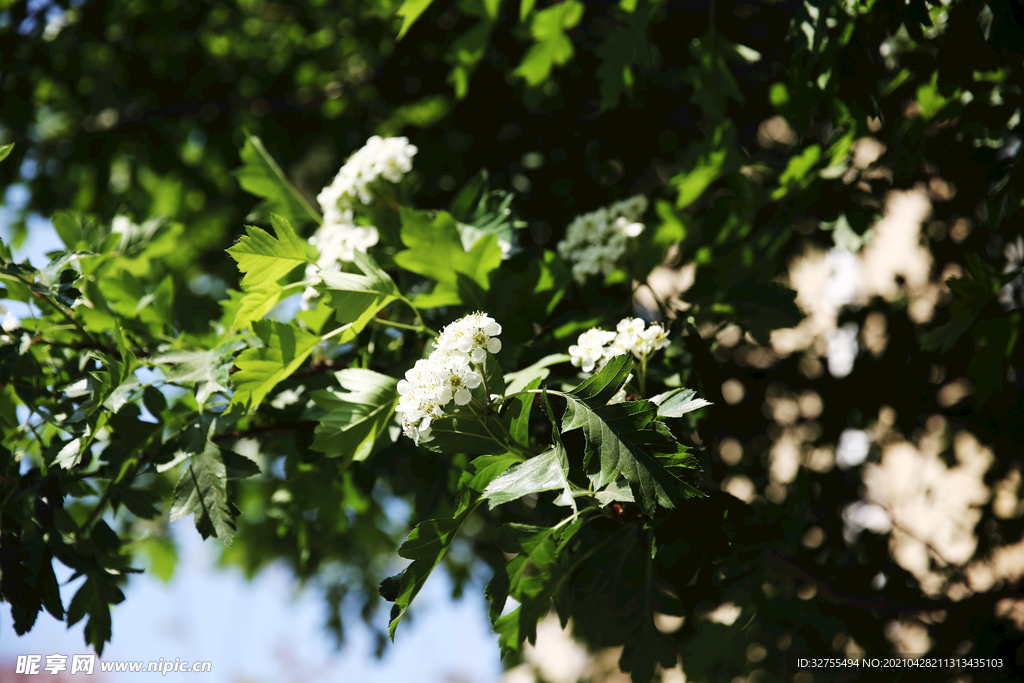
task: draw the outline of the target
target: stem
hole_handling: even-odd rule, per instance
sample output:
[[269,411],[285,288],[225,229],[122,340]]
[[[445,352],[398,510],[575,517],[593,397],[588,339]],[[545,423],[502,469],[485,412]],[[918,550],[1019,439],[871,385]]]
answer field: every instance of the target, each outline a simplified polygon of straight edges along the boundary
[[480,364],[474,362],[474,367],[476,367],[481,377],[482,382],[485,392],[485,396],[488,404],[492,403],[490,396],[490,394],[486,379],[486,376]]
[[321,337],[321,342],[329,339],[340,334],[345,331],[352,327],[352,323],[347,323],[349,324],[344,325]]
[[79,527],[79,531],[89,534],[91,527],[102,514],[114,489],[114,481],[112,478],[97,505],[90,514],[83,524]]
[[492,420],[498,424],[504,434],[509,446],[520,452],[519,454],[527,458],[531,457],[533,454],[529,449],[515,440],[504,424],[502,420],[487,408],[472,400],[470,404],[478,409],[486,411],[484,414],[470,414],[464,416],[480,419],[484,427],[495,441],[500,441],[487,426],[487,420]]
[[437,338],[438,333],[427,326],[419,310],[408,298],[401,296],[400,300],[408,305],[412,309],[416,316],[422,330],[424,332],[433,337]]
[[639,374],[639,384],[640,392],[642,397],[646,395],[646,370],[648,357],[646,353],[641,356],[641,360]]
[[57,310],[86,337],[98,346],[100,342],[75,319],[70,310],[65,307],[59,302],[48,295],[37,292],[31,288],[32,283],[17,275],[11,274],[1,274],[0,278],[10,278],[16,280],[25,286],[38,297],[46,301]]
[[564,398],[568,398],[568,394],[556,390],[548,389],[534,389],[530,390],[524,390],[512,393],[494,400],[494,404],[500,404],[505,402],[508,400],[517,396],[529,394],[541,394],[545,393],[558,395]]
[[387,320],[374,317],[369,321],[380,325],[384,325],[396,328],[405,329],[418,332],[426,331],[422,325],[414,325]]

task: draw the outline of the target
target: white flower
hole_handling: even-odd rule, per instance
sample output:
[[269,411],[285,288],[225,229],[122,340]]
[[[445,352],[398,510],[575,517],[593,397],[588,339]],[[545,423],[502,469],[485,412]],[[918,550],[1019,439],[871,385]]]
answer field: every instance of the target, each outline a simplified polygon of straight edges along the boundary
[[645,227],[642,223],[636,222],[631,222],[624,217],[618,217],[615,222],[615,227],[623,234],[628,237],[637,237],[642,233]]
[[[324,222],[309,241],[319,252],[316,266],[306,267],[306,278],[313,284],[318,283],[318,270],[341,271],[341,263],[353,261],[356,250],[363,253],[379,242],[377,227],[356,225],[354,212],[357,207],[372,203],[373,198],[369,186],[380,178],[392,183],[398,183],[412,168],[412,158],[418,151],[405,137],[385,138],[372,136],[365,146],[353,154],[342,167],[330,185],[322,189],[317,198],[324,216]],[[310,285],[303,294],[303,305],[308,307],[309,300],[317,295]]]
[[648,199],[643,195],[636,195],[628,199],[616,202],[609,207],[609,212],[613,218],[623,217],[630,221],[636,221],[646,212],[648,205]]
[[443,416],[443,407],[454,401],[457,406],[467,405],[472,399],[472,390],[483,384],[483,376],[472,367],[472,363],[482,363],[486,358],[486,354],[501,351],[501,341],[495,337],[501,333],[501,326],[491,317],[481,313],[474,313],[445,326],[434,343],[435,347],[427,359],[420,359],[398,384],[397,389],[400,397],[395,411],[400,413],[404,433],[417,443],[429,433],[431,422]]
[[384,138],[373,136],[367,141],[366,145],[351,156],[329,186],[325,187],[317,197],[324,214],[325,223],[351,222],[345,214],[359,203],[370,204],[373,200],[368,186],[380,177],[392,183],[399,183],[405,174],[412,170],[412,158],[419,150],[404,137]]
[[565,238],[557,245],[557,253],[570,264],[574,279],[583,284],[590,275],[608,274],[613,271],[628,247],[629,241],[643,232],[644,226],[639,220],[647,207],[647,199],[641,194],[578,217],[567,227]]
[[631,353],[640,359],[668,346],[667,332],[660,324],[652,324],[646,328],[643,320],[636,318],[624,318],[618,322],[615,332],[593,328],[580,335],[576,344],[568,348],[573,366],[580,367],[586,372],[592,372],[596,366],[599,370],[613,357]]
[[467,354],[472,361],[478,363],[483,361],[487,352],[495,354],[501,350],[501,341],[495,338],[501,331],[501,326],[489,316],[478,313],[467,316],[447,326],[441,333],[435,343],[438,349],[449,351],[456,350],[463,354]]
[[21,327],[20,320],[19,318],[10,312],[0,303],[0,315],[3,315],[2,328],[4,332],[10,332]]
[[593,328],[580,335],[576,345],[570,346],[568,350],[571,357],[571,361],[574,366],[580,367],[586,372],[592,372],[597,362],[605,358],[605,351],[604,346],[615,338],[615,333]]
[[456,404],[460,406],[468,405],[472,398],[470,390],[480,386],[482,379],[480,374],[472,370],[467,366],[463,365],[444,369],[442,376],[443,390],[441,404],[443,405],[453,398]]
[[310,244],[318,249],[319,255],[316,265],[311,264],[306,267],[305,276],[310,283],[302,297],[303,306],[308,307],[309,301],[318,294],[312,287],[320,281],[319,271],[340,271],[342,262],[349,262],[353,260],[355,251],[366,253],[368,249],[378,243],[379,237],[377,229],[371,226],[359,226],[352,223],[324,223],[309,239]]
[[111,234],[130,234],[133,227],[132,221],[126,216],[120,215],[113,219],[111,226]]
[[651,326],[639,333],[639,340],[634,348],[634,352],[639,351],[639,356],[648,355],[656,351],[667,347],[669,343],[666,330],[660,325],[656,324],[652,324]]

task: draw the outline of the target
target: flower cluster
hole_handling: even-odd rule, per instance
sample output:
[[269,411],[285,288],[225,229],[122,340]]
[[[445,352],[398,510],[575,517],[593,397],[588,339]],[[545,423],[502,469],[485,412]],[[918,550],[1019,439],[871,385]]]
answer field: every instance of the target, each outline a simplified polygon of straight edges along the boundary
[[373,200],[368,186],[380,177],[392,183],[398,183],[412,168],[412,158],[419,150],[404,137],[384,138],[373,136],[367,142],[365,146],[353,154],[341,169],[331,184],[323,189],[317,198],[323,212],[325,224],[351,222],[351,212],[358,202],[369,205]]
[[565,238],[558,244],[557,251],[562,258],[571,264],[573,276],[581,285],[590,276],[602,273],[606,275],[612,271],[627,248],[629,239],[641,234],[645,227],[639,220],[647,209],[648,201],[643,195],[636,195],[630,198],[575,218],[567,229]]
[[[355,251],[365,252],[379,241],[377,227],[356,225],[354,213],[358,206],[372,203],[370,185],[380,177],[392,183],[398,183],[412,168],[412,159],[418,150],[405,137],[385,138],[372,136],[366,145],[351,156],[328,187],[323,188],[317,198],[324,216],[324,223],[310,239],[310,243],[319,250],[318,264],[307,266],[306,278],[315,284],[318,270],[340,270],[341,263],[353,260]],[[302,296],[305,303],[316,294],[310,286]]]
[[[631,353],[640,358],[644,358],[668,345],[666,330],[660,324],[652,324],[646,328],[643,320],[636,318],[626,318],[619,321],[615,332],[593,328],[580,335],[576,344],[568,348],[572,364],[588,372],[603,368],[610,359],[616,356]],[[622,403],[626,398],[626,391],[624,386],[609,400],[609,404]],[[627,384],[634,378],[631,373],[626,380]]]
[[569,347],[572,365],[580,367],[586,372],[591,372],[596,368],[603,368],[607,361],[616,356],[631,353],[640,359],[668,346],[667,332],[661,325],[653,323],[645,329],[644,320],[636,318],[625,318],[618,322],[615,332],[593,328],[580,335],[576,344]]
[[456,405],[463,406],[471,401],[471,391],[483,382],[481,374],[474,369],[472,364],[484,362],[487,353],[497,353],[501,348],[501,342],[497,337],[501,332],[501,327],[492,317],[476,312],[446,326],[434,342],[435,348],[427,359],[420,359],[398,384],[397,389],[400,396],[396,410],[400,414],[404,433],[416,442],[428,435],[432,421],[444,416],[442,408],[454,400]]

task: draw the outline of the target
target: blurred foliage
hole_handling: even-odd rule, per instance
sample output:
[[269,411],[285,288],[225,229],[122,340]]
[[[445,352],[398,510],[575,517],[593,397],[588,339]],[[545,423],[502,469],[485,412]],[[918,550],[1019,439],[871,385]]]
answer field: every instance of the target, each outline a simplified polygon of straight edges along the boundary
[[[925,552],[942,585],[927,589],[893,557],[888,530],[846,535],[841,510],[862,496],[864,469],[800,469],[779,496],[768,467],[781,428],[762,399],[780,390],[822,398],[808,449],[835,445],[844,430],[868,428],[888,406],[902,435],[920,434],[931,415],[944,417],[942,456],[954,462],[953,434],[966,429],[996,454],[983,479],[989,487],[1017,472],[1024,433],[1021,256],[1010,258],[1023,230],[1024,186],[1020,123],[1024,101],[1024,18],[1013,0],[805,0],[529,2],[419,0],[288,4],[125,0],[63,4],[0,2],[0,178],[14,247],[49,218],[64,245],[45,268],[16,263],[3,247],[4,300],[25,304],[0,353],[3,492],[0,589],[20,634],[32,627],[41,608],[70,624],[87,617],[86,639],[100,651],[112,629],[109,611],[139,556],[161,578],[174,572],[167,520],[194,513],[199,532],[230,542],[222,557],[252,573],[277,558],[324,584],[338,635],[355,608],[386,643],[377,590],[409,529],[424,520],[459,520],[460,535],[438,556],[460,590],[482,562],[533,605],[510,620],[498,598],[491,610],[505,650],[515,650],[551,601],[591,647],[624,645],[621,665],[643,681],[680,656],[689,680],[791,680],[794,653],[890,652],[895,623],[924,628],[933,653],[1005,658],[1006,668],[972,671],[974,680],[1010,680],[1024,663],[1021,627],[995,606],[1019,597],[1020,577],[975,590],[965,586],[965,566]],[[353,369],[396,376],[424,354],[424,338],[387,334],[374,316],[436,327],[478,307],[502,322],[506,372],[563,352],[578,333],[633,313],[635,289],[662,263],[695,267],[683,308],[664,298],[657,313],[675,319],[665,365],[651,368],[652,393],[689,385],[716,405],[674,421],[675,437],[697,443],[707,496],[655,513],[623,500],[617,510],[554,534],[565,513],[551,493],[468,514],[460,501],[490,457],[417,450],[376,424],[356,444],[331,442]],[[804,316],[783,280],[793,259],[812,247],[858,249],[869,243],[888,191],[927,188],[933,201],[925,232],[938,280],[943,263],[958,265],[930,320],[912,316],[910,291],[843,308],[840,323],[884,316],[889,342],[882,354],[861,353],[845,379],[822,374],[820,360],[795,354],[766,365],[743,360]],[[401,210],[380,215],[375,264],[347,272],[323,306],[288,320],[264,320],[296,279],[284,268],[255,282],[240,256],[280,251],[292,229],[291,267],[314,257],[303,245],[319,219],[312,200],[348,155],[374,133],[407,135],[420,150]],[[639,247],[621,270],[581,288],[551,249],[573,216],[639,192],[653,199]],[[988,500],[974,523],[976,561],[1022,540],[1022,513],[999,514]],[[465,250],[457,222],[497,236],[517,234],[521,249],[502,262],[492,236]],[[86,578],[70,601],[59,594],[53,558]],[[758,494],[749,505],[719,490],[730,477],[747,477]],[[937,400],[936,384],[965,376],[975,388],[952,402]],[[578,430],[564,435],[569,467],[580,467],[585,440]],[[857,142],[872,137],[885,144],[879,157],[856,164]],[[503,553],[529,554],[533,581],[522,582]],[[678,631],[657,632],[654,612],[687,617]],[[724,602],[741,609],[728,625],[705,617]],[[351,323],[350,332],[321,345],[322,328]],[[579,378],[554,372],[547,385],[568,391]],[[545,439],[550,422],[537,410],[528,429]],[[741,399],[725,400],[725,380],[740,382]],[[739,442],[743,458],[722,458],[721,445]],[[739,326],[740,343],[721,343],[729,326]],[[567,550],[554,561],[547,550],[556,540]],[[365,316],[343,319],[353,299]],[[396,288],[381,294],[379,269]]]

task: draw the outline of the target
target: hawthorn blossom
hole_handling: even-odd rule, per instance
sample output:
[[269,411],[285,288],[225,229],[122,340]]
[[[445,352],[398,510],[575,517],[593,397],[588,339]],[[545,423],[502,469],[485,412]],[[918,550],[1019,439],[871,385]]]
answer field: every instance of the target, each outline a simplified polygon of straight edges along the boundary
[[481,313],[474,313],[454,322],[445,327],[434,342],[435,348],[427,358],[419,360],[398,384],[397,389],[400,397],[395,411],[401,414],[403,432],[417,443],[429,434],[432,422],[444,415],[444,407],[453,401],[458,406],[468,405],[472,399],[471,391],[483,383],[483,376],[473,368],[473,363],[483,363],[487,354],[500,352],[501,342],[497,337],[501,332],[501,326],[491,317]]
[[574,366],[582,368],[586,372],[592,372],[598,362],[606,362],[604,347],[616,337],[616,333],[594,328],[580,335],[576,345],[570,346],[568,350],[571,357],[571,362]]
[[570,264],[574,279],[582,285],[590,275],[607,274],[612,272],[628,248],[629,240],[638,236],[643,232],[644,226],[640,219],[647,208],[647,199],[642,194],[579,216],[568,226],[565,237],[557,246],[558,254]]
[[614,332],[593,328],[580,335],[576,344],[568,348],[572,364],[588,372],[603,368],[608,361],[616,356],[631,353],[640,359],[652,354],[656,351],[667,347],[669,343],[666,330],[659,324],[654,323],[645,328],[644,320],[636,318],[626,318],[619,321]]
[[375,226],[356,225],[354,212],[359,206],[372,204],[373,198],[369,186],[380,178],[392,183],[398,183],[412,168],[412,159],[418,149],[404,137],[386,138],[372,136],[364,147],[353,154],[343,166],[330,185],[324,188],[317,197],[324,217],[324,222],[308,242],[318,249],[319,256],[316,264],[307,266],[305,276],[310,283],[303,295],[304,307],[317,293],[311,286],[319,282],[319,271],[341,271],[341,263],[353,261],[356,250],[363,253],[378,243],[379,234]]
[[325,187],[317,197],[323,212],[325,224],[351,222],[350,211],[360,203],[366,205],[371,204],[373,199],[369,186],[380,177],[391,183],[399,183],[405,174],[412,170],[412,158],[419,150],[404,137],[384,138],[373,136],[367,141],[366,145],[351,156],[329,186]]

